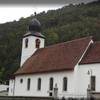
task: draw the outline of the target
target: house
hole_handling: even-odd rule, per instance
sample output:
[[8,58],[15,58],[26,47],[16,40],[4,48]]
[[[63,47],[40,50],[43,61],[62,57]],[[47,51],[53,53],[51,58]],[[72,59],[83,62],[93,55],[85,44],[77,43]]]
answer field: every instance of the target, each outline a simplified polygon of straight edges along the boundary
[[0,84],[0,96],[7,96],[8,94],[8,85],[2,84]]
[[53,45],[45,47],[44,45],[45,43],[45,37],[41,33],[41,26],[40,22],[36,19],[33,19],[30,23],[28,32],[23,36],[22,48],[21,63],[20,68],[14,73],[14,77],[10,79],[9,83],[9,96],[29,96],[50,97],[55,95],[58,97],[87,97],[87,90],[89,90],[95,92],[95,93],[100,92],[100,42],[97,42],[93,41],[92,37],[86,37],[66,42],[60,43]]

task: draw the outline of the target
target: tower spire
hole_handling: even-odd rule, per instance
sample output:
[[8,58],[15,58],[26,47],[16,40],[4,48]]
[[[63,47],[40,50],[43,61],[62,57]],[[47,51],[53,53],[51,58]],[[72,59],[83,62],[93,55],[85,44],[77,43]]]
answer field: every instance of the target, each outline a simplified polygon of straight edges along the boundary
[[41,25],[39,21],[35,18],[33,18],[30,23],[29,27],[29,31],[40,32],[41,30]]

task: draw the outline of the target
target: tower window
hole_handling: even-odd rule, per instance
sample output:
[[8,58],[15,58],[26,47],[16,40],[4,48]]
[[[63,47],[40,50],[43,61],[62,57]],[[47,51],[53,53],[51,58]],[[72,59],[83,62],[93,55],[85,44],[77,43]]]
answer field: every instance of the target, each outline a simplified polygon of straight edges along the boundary
[[63,81],[63,91],[67,91],[67,81],[68,81],[66,76],[65,78],[64,76]]
[[49,89],[52,90],[53,90],[53,78],[50,78],[50,85]]
[[28,46],[28,38],[26,38],[25,41],[25,48],[29,47]]
[[37,89],[40,90],[41,90],[41,78],[38,78],[38,85]]
[[40,46],[40,40],[38,39],[36,39],[36,48],[39,48]]
[[30,82],[31,82],[30,78],[28,78],[27,83],[27,90],[30,90]]

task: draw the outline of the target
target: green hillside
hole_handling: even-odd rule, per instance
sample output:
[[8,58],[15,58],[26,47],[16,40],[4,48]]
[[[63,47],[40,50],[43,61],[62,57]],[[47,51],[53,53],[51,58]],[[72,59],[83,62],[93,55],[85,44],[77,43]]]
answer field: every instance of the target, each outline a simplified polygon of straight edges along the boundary
[[[36,17],[41,23],[42,25],[42,34],[44,34],[46,38],[46,45],[50,45],[53,44],[70,40],[86,36],[94,36],[95,41],[96,40],[100,40],[100,2],[98,1],[99,2],[94,2],[84,5],[86,4],[73,5],[71,4],[60,9],[56,10],[51,10],[46,13],[44,12],[37,14]],[[25,34],[26,33],[28,29],[28,25],[30,21],[34,16],[31,15],[30,17],[26,18],[22,18],[18,21],[9,22],[4,24],[0,24],[0,79],[1,81],[6,80],[8,79],[10,75],[18,69],[20,63],[21,47],[21,42],[23,34]]]

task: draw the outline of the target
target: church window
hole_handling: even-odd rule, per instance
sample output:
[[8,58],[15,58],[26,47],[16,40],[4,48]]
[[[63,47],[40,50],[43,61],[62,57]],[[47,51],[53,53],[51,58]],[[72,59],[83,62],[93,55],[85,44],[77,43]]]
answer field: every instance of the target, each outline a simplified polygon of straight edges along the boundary
[[30,78],[28,78],[27,83],[27,90],[30,90],[30,82],[31,82]]
[[36,48],[39,48],[40,46],[40,39],[36,39]]
[[53,90],[53,78],[50,78],[50,82],[49,85],[50,83],[49,88],[51,90]]
[[28,38],[26,38],[25,41],[25,48],[29,47],[28,46]]
[[95,91],[95,85],[96,77],[95,76],[91,76],[91,90]]
[[23,79],[20,79],[20,83],[23,83]]
[[40,90],[41,90],[41,78],[38,78],[38,85],[37,89]]
[[66,76],[65,78],[64,76],[63,81],[63,91],[67,91],[67,81],[68,81]]

